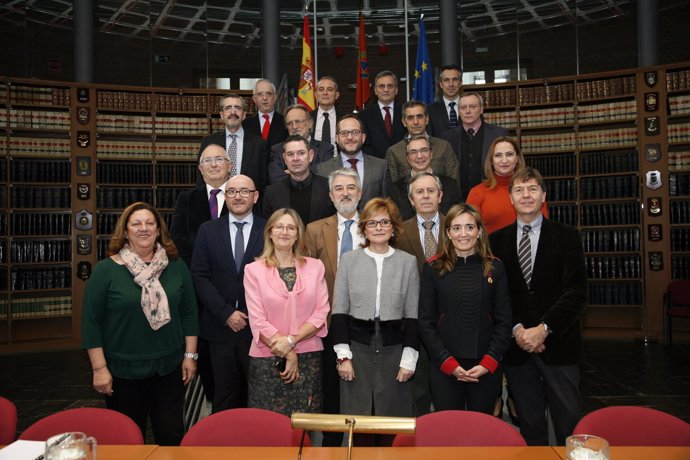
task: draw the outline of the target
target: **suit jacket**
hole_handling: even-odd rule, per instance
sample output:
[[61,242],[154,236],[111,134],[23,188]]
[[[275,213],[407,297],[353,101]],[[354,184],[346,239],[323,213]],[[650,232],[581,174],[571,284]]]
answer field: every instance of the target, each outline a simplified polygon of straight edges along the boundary
[[[452,129],[450,123],[448,113],[445,107],[445,102],[442,98],[440,101],[436,101],[428,105],[427,106],[427,111],[429,118],[429,124],[427,128],[429,135],[437,137],[441,137],[446,132]],[[461,123],[459,116],[458,117],[458,123]],[[456,105],[456,111],[458,110]]]
[[[411,176],[407,176],[392,184],[390,190],[390,198],[397,204],[401,214],[401,218],[405,220],[414,216],[416,212],[409,199],[408,186]],[[438,175],[442,185],[443,194],[440,205],[440,210],[442,214],[446,214],[452,205],[457,204],[462,202],[462,194],[459,188],[458,183],[455,179],[445,176]]]
[[395,144],[404,139],[406,134],[406,130],[402,123],[402,106],[397,103],[393,103],[392,132],[392,136],[390,139],[386,133],[382,114],[376,101],[358,114],[364,126],[366,138],[363,148],[364,153],[379,158],[385,158],[386,151],[390,146]]
[[[317,109],[311,112],[310,112],[314,125],[313,123],[314,129],[313,127],[314,134],[316,131],[317,126],[317,122],[318,106]],[[343,112],[341,111],[336,107],[335,111],[336,115],[336,125],[337,127],[337,122],[341,117],[342,116],[346,114],[348,112]],[[334,131],[332,134],[335,135]]]
[[[539,355],[547,365],[570,365],[579,363],[582,354],[581,335],[581,318],[587,302],[587,278],[584,255],[579,232],[574,228],[544,218],[533,268],[531,287],[526,286],[517,256],[517,224],[515,223],[496,231],[490,235],[491,246],[494,254],[502,260],[508,273],[508,283],[513,311],[513,325],[521,323],[527,328],[536,326],[541,322],[545,323],[554,331],[545,340],[545,350]],[[523,364],[529,358],[529,354],[520,349],[514,341],[506,358],[506,364],[515,365]]]
[[[484,122],[482,123],[483,129],[482,161],[482,165],[488,153],[489,148],[491,144],[496,138],[509,135],[509,131],[505,128]],[[463,128],[461,123],[459,120],[459,126],[442,134],[441,137],[449,142],[453,148],[458,158],[460,158],[461,152],[461,131]]]
[[[229,216],[227,215],[205,223],[200,227],[194,250],[191,267],[195,288],[202,310],[200,326],[200,336],[209,341],[224,343],[233,332],[225,322],[236,309],[247,313],[243,281],[244,267],[263,251],[263,232],[266,221],[261,217],[254,215],[254,220],[247,243],[240,273],[236,269],[229,227]],[[248,340],[252,335],[248,326],[242,332]]]
[[[176,246],[181,258],[186,262],[187,266],[191,265],[192,254],[198,230],[203,223],[211,220],[209,201],[205,184],[192,189],[180,193],[176,201],[175,208],[171,223],[170,230],[171,237]],[[228,214],[228,209],[224,205],[220,211],[221,217]]]
[[[300,216],[304,222],[305,225],[309,223],[333,214],[335,210],[329,196],[328,181],[320,176],[312,174],[310,216]],[[264,198],[262,202],[262,215],[266,218],[270,217],[272,213],[281,208],[291,208],[290,197],[290,178],[286,177],[280,181],[267,187],[265,191]]]
[[[282,142],[272,146],[268,168],[268,175],[269,183],[273,184],[289,176],[284,172],[287,168],[283,156],[284,148]],[[331,159],[334,155],[334,148],[332,144],[315,140],[312,135],[310,143],[310,148],[314,150],[314,158],[310,166],[311,172],[316,173],[316,164]]]
[[[273,118],[271,122],[268,137],[265,141],[267,149],[276,144],[283,141],[288,137],[288,133],[283,115],[277,111],[274,111]],[[257,136],[263,140],[261,133],[261,125],[259,119],[259,114],[245,118],[242,124],[243,128],[248,132]]]
[[[384,197],[388,196],[388,187],[390,180],[386,162],[383,159],[364,154],[364,170],[362,189],[362,196],[359,203],[359,210],[363,209],[364,205],[371,199],[375,197]],[[339,154],[330,160],[318,164],[316,173],[321,176],[327,178],[331,172],[343,168],[342,158]]]
[[[420,239],[419,232],[417,226],[417,216],[415,215],[403,222],[403,233],[398,238],[396,242],[395,247],[416,257],[417,264],[421,274],[423,267],[427,260],[424,254],[423,244]],[[440,255],[446,240],[446,236],[443,229],[445,224],[445,215],[440,213],[440,222],[439,235],[436,255]]]
[[[430,137],[430,146],[432,150],[432,158],[430,166],[434,172],[434,174],[446,176],[453,178],[456,182],[459,181],[459,169],[458,158],[450,144],[446,140],[436,137]],[[408,146],[405,139],[389,147],[386,153],[386,160],[388,167],[391,180],[393,183],[404,177],[408,177],[411,172],[411,168],[407,160],[406,146]]]
[[325,278],[329,295],[329,303],[332,304],[333,296],[333,289],[337,270],[338,258],[337,248],[338,240],[338,224],[337,215],[334,215],[309,223],[306,228],[307,242],[312,257],[317,258],[324,264],[325,270]]
[[[263,140],[260,135],[255,135],[249,132],[245,128],[243,143],[243,149],[242,162],[240,174],[246,175],[252,178],[258,190],[262,192],[267,183],[267,174],[268,160],[266,144]],[[204,149],[210,144],[215,144],[223,146],[227,149],[226,139],[226,131],[222,130],[205,137],[202,141],[198,155],[199,159]],[[197,186],[204,182],[199,172],[197,175]]]

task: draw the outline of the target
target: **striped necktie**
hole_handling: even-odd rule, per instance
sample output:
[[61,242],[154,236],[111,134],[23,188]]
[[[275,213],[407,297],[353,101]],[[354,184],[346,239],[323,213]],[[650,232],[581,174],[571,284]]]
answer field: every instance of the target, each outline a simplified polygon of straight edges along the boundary
[[532,278],[531,244],[529,233],[531,229],[531,225],[524,225],[522,228],[522,235],[518,249],[518,260],[527,286],[530,286]]

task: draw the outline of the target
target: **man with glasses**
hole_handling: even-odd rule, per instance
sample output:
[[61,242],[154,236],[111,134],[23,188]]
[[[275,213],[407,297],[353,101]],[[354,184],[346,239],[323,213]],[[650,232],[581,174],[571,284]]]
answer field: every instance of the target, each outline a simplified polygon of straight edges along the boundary
[[402,108],[402,123],[407,132],[406,138],[390,147],[386,153],[386,159],[390,175],[393,182],[410,175],[411,169],[408,161],[406,147],[410,137],[422,135],[429,137],[430,147],[434,153],[430,166],[435,174],[453,178],[457,182],[459,178],[458,160],[452,147],[447,141],[436,137],[431,137],[427,135],[427,129],[429,122],[425,103],[413,99],[405,103]]
[[[275,211],[281,208],[292,208],[298,213],[305,225],[316,220],[323,218],[332,214],[334,210],[332,205],[328,199],[328,181],[324,178],[311,173],[310,165],[314,158],[314,150],[310,148],[309,143],[305,138],[299,135],[290,135],[283,144],[283,159],[288,171],[288,176],[267,187],[262,202],[262,215],[266,218],[270,217]],[[303,116],[309,117],[305,112]]]
[[261,79],[257,81],[253,94],[253,100],[258,113],[248,118],[243,122],[243,126],[246,131],[259,136],[264,140],[269,148],[278,143],[283,142],[288,135],[283,115],[275,110],[276,100],[276,89],[274,84],[268,79]]
[[248,323],[248,316],[243,285],[244,267],[263,251],[263,234],[265,220],[251,212],[260,195],[252,179],[244,175],[236,175],[225,184],[225,206],[227,210],[222,217],[204,223],[199,229],[192,258],[191,271],[201,310],[200,337],[208,343],[215,390],[212,401],[212,412],[247,406],[247,382],[249,362],[248,354],[252,336]]
[[369,105],[360,115],[366,136],[364,147],[364,153],[383,159],[388,148],[403,139],[405,135],[405,131],[402,125],[402,109],[400,104],[394,101],[398,91],[398,78],[393,72],[386,70],[378,73],[375,78],[374,91],[377,97],[377,102]]
[[[288,107],[285,113],[285,119],[287,128],[290,136],[297,135],[306,138],[309,142],[309,146],[314,152],[314,158],[311,164],[312,172],[315,172],[316,164],[333,158],[334,154],[334,148],[330,142],[324,142],[317,140],[312,136],[313,120],[307,108],[302,105],[293,105]],[[269,183],[273,184],[285,178],[288,174],[286,163],[283,158],[284,148],[284,143],[282,142],[275,145],[271,148],[271,154],[268,169]]]
[[[260,136],[250,133],[241,126],[246,114],[246,101],[241,96],[234,94],[227,94],[220,99],[220,118],[225,124],[225,129],[207,136],[202,140],[199,155],[210,144],[220,145],[227,151],[232,165],[230,172],[230,178],[240,173],[251,177],[260,191],[265,187],[267,180],[268,153],[266,144]],[[197,185],[202,185],[201,177],[197,179]]]
[[362,194],[359,206],[360,211],[370,199],[376,197],[386,197],[388,192],[387,188],[390,180],[385,160],[364,154],[362,148],[367,136],[364,132],[362,123],[356,114],[347,114],[340,118],[337,124],[337,141],[339,149],[339,155],[317,165],[317,174],[327,178],[331,172],[343,168],[350,168],[356,170],[360,179]]
[[408,185],[413,177],[422,172],[435,174],[442,186],[440,209],[445,214],[451,206],[462,201],[461,193],[456,179],[438,173],[432,168],[435,152],[432,148],[426,134],[412,136],[406,143],[406,161],[410,169],[409,173],[393,183],[390,189],[390,196],[399,207],[401,218],[405,220],[411,218],[415,213],[413,196],[409,196]]

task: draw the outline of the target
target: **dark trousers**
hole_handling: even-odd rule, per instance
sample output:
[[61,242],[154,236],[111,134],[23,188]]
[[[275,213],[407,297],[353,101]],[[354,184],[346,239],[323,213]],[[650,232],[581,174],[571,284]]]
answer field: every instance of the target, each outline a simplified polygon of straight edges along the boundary
[[431,412],[431,402],[432,402],[430,390],[430,361],[425,347],[420,343],[419,355],[414,376],[412,380],[412,387],[413,409],[414,416],[417,417],[427,414]]
[[156,375],[143,379],[128,379],[113,377],[113,396],[106,396],[105,401],[108,408],[122,413],[130,417],[140,428],[144,438],[146,434],[147,418],[150,418],[156,445],[175,446],[180,444],[184,433],[183,422],[184,388],[180,365],[175,370],[166,375]]
[[532,354],[525,365],[515,366],[505,366],[506,376],[517,411],[520,423],[520,431],[528,445],[549,445],[546,412],[547,408],[553,421],[557,445],[564,445],[566,437],[570,435],[580,418],[582,409],[581,396],[579,390],[579,370],[577,365],[555,366],[546,365],[537,354]]
[[197,371],[204,389],[204,395],[208,401],[213,401],[214,387],[213,373],[208,342],[202,338],[198,336],[197,349],[198,356],[197,365]]
[[[430,373],[430,385],[434,406],[436,411],[449,410],[466,410],[480,412],[492,415],[494,408],[497,393],[501,387],[502,381],[502,370],[500,366],[494,374],[488,373],[481,377],[477,383],[462,382],[451,376],[446,375],[437,366],[432,366]],[[467,370],[478,364],[479,360],[460,360],[459,364],[463,369]]]
[[[323,345],[324,347],[322,363],[322,388],[323,396],[322,407],[323,413],[332,414],[340,414],[340,380],[336,366],[336,361],[337,357],[333,347],[332,336],[330,334],[323,338]],[[322,445],[325,447],[337,447],[342,445],[343,433],[337,432],[323,432],[323,441]]]
[[226,409],[247,407],[247,381],[249,373],[249,354],[250,340],[246,334],[241,332],[237,333],[234,332],[228,335],[225,343],[208,342],[214,381],[214,394],[212,402],[212,412],[215,413]]

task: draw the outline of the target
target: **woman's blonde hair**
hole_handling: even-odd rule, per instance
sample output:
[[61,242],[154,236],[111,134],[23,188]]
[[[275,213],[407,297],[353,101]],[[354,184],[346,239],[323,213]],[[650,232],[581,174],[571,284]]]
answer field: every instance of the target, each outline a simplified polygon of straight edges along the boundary
[[146,210],[152,213],[155,219],[159,232],[156,242],[161,244],[170,259],[178,257],[178,252],[175,245],[170,236],[167,225],[156,208],[149,204],[144,202],[134,202],[124,209],[117,222],[110,242],[108,246],[107,256],[111,256],[117,254],[124,246],[128,241],[126,235],[128,222],[133,213],[140,210]]
[[305,257],[309,256],[309,251],[305,241],[305,227],[298,213],[294,210],[290,208],[280,208],[272,214],[266,223],[264,231],[264,248],[262,253],[255,260],[263,260],[269,266],[278,267],[279,263],[275,255],[275,246],[270,237],[272,231],[279,219],[285,215],[291,216],[297,228],[297,238],[293,245],[292,250],[295,260],[301,264],[305,262]]
[[524,157],[521,152],[518,141],[514,138],[507,136],[502,136],[495,139],[491,144],[489,148],[488,153],[484,161],[483,169],[485,178],[482,182],[490,189],[494,188],[497,184],[495,176],[495,171],[493,165],[493,156],[497,144],[501,142],[506,142],[512,145],[517,157],[517,161],[514,172],[524,168],[526,164]]

